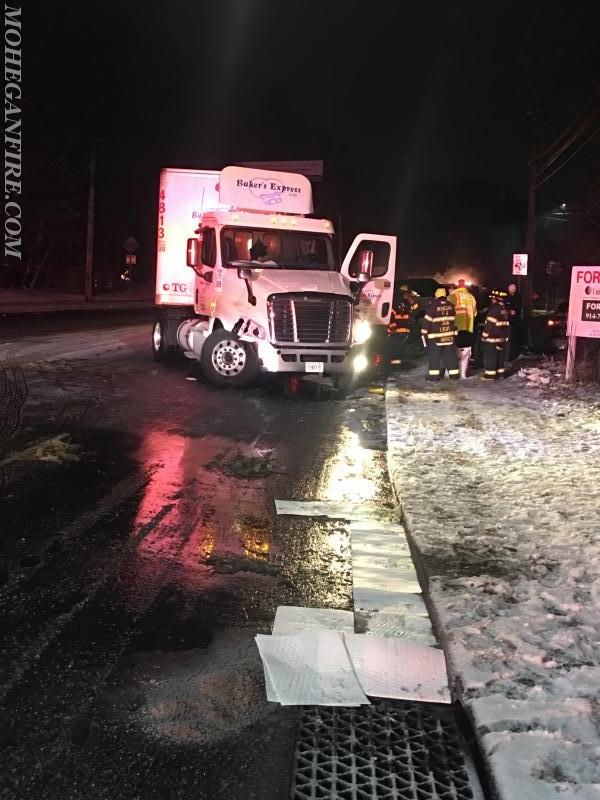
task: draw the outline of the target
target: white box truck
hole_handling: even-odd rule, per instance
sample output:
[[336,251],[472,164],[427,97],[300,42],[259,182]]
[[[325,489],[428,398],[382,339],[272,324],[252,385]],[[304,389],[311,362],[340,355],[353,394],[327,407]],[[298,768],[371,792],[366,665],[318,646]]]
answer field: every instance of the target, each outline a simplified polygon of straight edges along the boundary
[[335,263],[332,222],[313,217],[312,188],[307,178],[298,174],[230,166],[220,172],[185,169],[163,169],[160,177],[156,283],[156,312],[151,334],[154,359],[167,360],[180,350],[187,357],[199,361],[206,378],[214,384],[242,386],[253,380],[260,371],[283,373],[316,373],[336,378],[367,366],[358,348],[377,327],[388,325],[392,305],[397,238],[375,234],[358,234],[341,265]]

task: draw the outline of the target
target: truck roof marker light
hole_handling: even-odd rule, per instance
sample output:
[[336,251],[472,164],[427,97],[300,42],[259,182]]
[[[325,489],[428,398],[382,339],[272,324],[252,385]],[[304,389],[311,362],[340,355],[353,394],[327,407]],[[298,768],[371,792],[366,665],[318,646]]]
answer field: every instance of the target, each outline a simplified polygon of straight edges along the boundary
[[233,214],[232,217],[232,219],[234,222],[238,222],[240,218],[239,215],[240,214]]
[[276,224],[277,222],[277,218],[275,217],[271,217],[271,222],[272,224]]

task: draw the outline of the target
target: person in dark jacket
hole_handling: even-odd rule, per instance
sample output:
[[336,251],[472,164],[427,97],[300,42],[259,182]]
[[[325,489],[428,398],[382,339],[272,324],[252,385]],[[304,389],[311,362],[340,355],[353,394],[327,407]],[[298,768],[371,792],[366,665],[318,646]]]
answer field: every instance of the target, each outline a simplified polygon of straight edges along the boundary
[[436,289],[435,296],[428,304],[422,321],[421,334],[428,350],[429,360],[429,370],[427,379],[431,381],[439,381],[446,370],[450,379],[459,380],[459,368],[455,342],[457,334],[454,306],[447,300],[445,288]]
[[522,311],[522,299],[516,283],[510,283],[507,288],[507,294],[506,303],[510,327],[509,343],[507,345],[508,352],[507,359],[511,361],[518,357],[521,352],[523,344]]
[[393,365],[400,364],[403,356],[404,358],[408,338],[411,332],[414,321],[415,314],[418,309],[418,304],[413,298],[407,286],[399,288],[401,292],[397,302],[394,303],[391,313],[390,320],[387,327],[389,362]]
[[509,339],[510,331],[509,314],[506,305],[506,292],[499,290],[493,290],[490,297],[491,303],[487,313],[481,338],[483,353],[484,371],[483,378],[489,380],[505,377],[506,346]]

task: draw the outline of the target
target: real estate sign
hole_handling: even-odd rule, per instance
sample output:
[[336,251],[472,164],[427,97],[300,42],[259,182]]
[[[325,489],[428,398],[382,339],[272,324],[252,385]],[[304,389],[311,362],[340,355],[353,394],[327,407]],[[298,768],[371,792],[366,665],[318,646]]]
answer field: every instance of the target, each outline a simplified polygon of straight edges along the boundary
[[600,338],[600,266],[574,266],[572,269],[568,316],[567,322],[568,350],[565,376],[567,380],[572,380],[574,376],[574,371],[577,337]]
[[574,266],[572,269],[567,326],[567,336],[600,338],[600,266]]

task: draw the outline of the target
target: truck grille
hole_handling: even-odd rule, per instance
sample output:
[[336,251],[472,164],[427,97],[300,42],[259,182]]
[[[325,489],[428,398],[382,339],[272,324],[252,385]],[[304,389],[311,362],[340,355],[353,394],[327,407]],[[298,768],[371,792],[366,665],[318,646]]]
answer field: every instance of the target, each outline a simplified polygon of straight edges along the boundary
[[352,315],[350,299],[332,295],[304,293],[270,295],[268,302],[272,342],[281,343],[326,344],[347,344],[350,337]]

